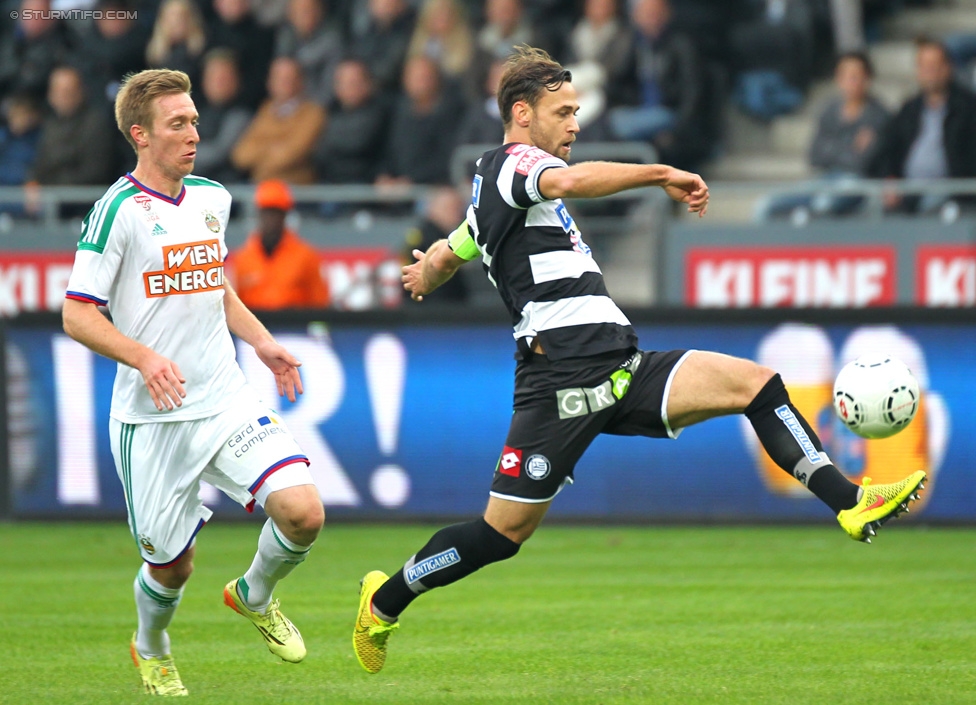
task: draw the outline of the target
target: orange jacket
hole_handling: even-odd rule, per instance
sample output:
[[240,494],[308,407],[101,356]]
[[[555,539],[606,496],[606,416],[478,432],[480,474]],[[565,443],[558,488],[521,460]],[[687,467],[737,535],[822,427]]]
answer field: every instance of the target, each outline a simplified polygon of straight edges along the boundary
[[231,255],[229,263],[235,288],[240,298],[249,309],[266,310],[303,307],[326,307],[329,303],[329,292],[319,270],[320,256],[315,250],[299,238],[295,232],[286,228],[280,242],[269,258],[258,234],[252,234],[243,247]]

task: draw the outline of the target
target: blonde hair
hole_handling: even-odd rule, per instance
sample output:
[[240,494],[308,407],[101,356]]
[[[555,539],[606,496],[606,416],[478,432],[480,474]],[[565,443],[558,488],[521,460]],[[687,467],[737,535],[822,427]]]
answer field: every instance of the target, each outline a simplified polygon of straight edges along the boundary
[[[408,50],[408,57],[421,56],[430,56],[438,66],[443,74],[450,76],[459,76],[467,70],[472,60],[475,40],[464,10],[457,0],[426,0],[422,6]],[[440,55],[431,55],[428,51],[430,41],[438,41],[430,28],[434,15],[440,12],[448,12],[453,18],[453,23],[446,36],[442,37],[442,45]]]
[[176,7],[181,8],[188,14],[189,27],[185,42],[190,56],[197,57],[203,52],[206,42],[203,18],[196,4],[190,0],[165,0],[159,8],[151,37],[146,47],[146,58],[149,65],[158,67],[164,65],[167,61],[172,47],[168,20],[171,9]]
[[115,101],[115,114],[117,126],[138,155],[137,146],[130,133],[132,125],[139,125],[150,128],[154,117],[154,100],[162,96],[180,93],[191,94],[191,81],[185,72],[166,69],[147,69],[124,77]]

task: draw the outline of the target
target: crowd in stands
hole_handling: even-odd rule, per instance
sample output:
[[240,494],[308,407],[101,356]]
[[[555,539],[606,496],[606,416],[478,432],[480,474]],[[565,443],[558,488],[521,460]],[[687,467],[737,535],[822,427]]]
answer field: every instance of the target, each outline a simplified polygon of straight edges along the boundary
[[[451,152],[460,144],[498,143],[503,128],[494,95],[504,61],[514,45],[525,43],[544,48],[574,71],[584,140],[642,140],[654,145],[663,161],[695,170],[715,154],[729,97],[743,109],[764,120],[794,108],[813,77],[828,72],[835,45],[864,42],[865,25],[870,38],[872,16],[908,0],[296,0],[25,0],[0,3],[0,185],[105,184],[133,165],[134,155],[114,126],[111,106],[123,75],[149,66],[185,70],[193,81],[201,138],[195,173],[227,183],[280,179],[288,183],[447,184]],[[821,135],[814,147],[814,164],[832,172],[831,153],[851,162],[852,154]],[[860,117],[852,124],[850,105],[832,105],[829,122],[864,143]],[[41,19],[35,11],[77,9],[101,10],[98,19]],[[868,102],[864,121],[878,134],[877,109]],[[882,171],[899,171],[890,159]]]

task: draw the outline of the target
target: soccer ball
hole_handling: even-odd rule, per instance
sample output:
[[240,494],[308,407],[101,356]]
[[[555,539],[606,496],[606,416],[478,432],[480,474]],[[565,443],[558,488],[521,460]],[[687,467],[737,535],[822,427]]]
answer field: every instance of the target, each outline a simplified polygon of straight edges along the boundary
[[899,432],[911,422],[919,408],[920,392],[918,382],[908,367],[900,361],[888,355],[869,354],[861,357],[847,364],[836,377],[833,390],[834,408],[841,421],[857,435],[870,439],[886,438]]

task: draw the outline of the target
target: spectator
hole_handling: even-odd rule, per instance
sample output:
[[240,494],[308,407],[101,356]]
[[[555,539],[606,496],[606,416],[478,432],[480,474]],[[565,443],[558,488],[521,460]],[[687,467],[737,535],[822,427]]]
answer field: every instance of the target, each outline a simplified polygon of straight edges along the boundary
[[254,194],[258,212],[258,230],[250,235],[243,247],[232,255],[229,263],[237,294],[247,307],[253,310],[271,310],[293,308],[325,308],[329,302],[329,293],[320,272],[318,254],[291,229],[286,227],[287,214],[294,208],[294,200],[287,184],[276,179],[259,183]]
[[873,67],[867,55],[862,52],[850,52],[841,55],[837,61],[834,79],[839,96],[830,101],[820,116],[816,135],[811,145],[809,156],[811,165],[829,176],[866,176],[867,168],[878,142],[878,137],[888,119],[888,111],[870,92],[870,84],[873,77]]
[[267,84],[269,97],[261,107],[242,137],[232,151],[231,160],[235,167],[248,173],[254,182],[270,179],[280,179],[293,184],[309,184],[315,181],[311,155],[312,149],[326,121],[325,109],[305,96],[300,64],[290,57],[279,57],[272,62]]
[[[125,12],[132,9],[124,0],[103,0],[96,5],[103,14],[94,21],[91,31],[82,35],[71,64],[82,67],[92,104],[113,105],[122,77],[145,68],[145,47],[148,41],[147,34],[137,20]],[[119,135],[121,141],[130,149],[127,142]]]
[[231,164],[231,152],[251,121],[252,112],[238,102],[240,91],[240,78],[236,57],[230,49],[218,48],[209,51],[204,57],[202,84],[203,99],[197,105],[200,117],[198,126],[199,140],[194,168],[196,173],[223,183],[233,183],[245,180],[244,175]]
[[687,169],[709,151],[710,147],[699,132],[705,88],[702,62],[690,38],[674,29],[671,23],[671,8],[668,0],[636,0],[632,12],[633,28],[629,41],[627,67],[622,81],[612,88],[612,102],[620,106],[610,110],[609,121],[614,135],[621,140],[647,140],[654,144],[665,162]]
[[315,160],[318,179],[326,183],[372,183],[377,174],[377,167],[384,147],[386,122],[388,115],[384,101],[377,95],[366,64],[358,59],[349,59],[340,63],[335,73],[334,100],[330,107],[328,123],[319,140],[315,152]]
[[471,64],[472,57],[473,36],[462,8],[457,0],[426,0],[422,7],[417,25],[412,37],[408,53],[409,58],[421,56],[426,57],[434,61],[442,77],[459,80],[463,77]]
[[580,108],[577,118],[581,128],[599,118],[606,106],[606,88],[608,84],[619,84],[627,68],[629,31],[619,16],[617,0],[585,0],[584,15],[571,31],[568,46],[567,67],[573,74],[573,84],[577,91]]
[[115,164],[105,156],[112,153],[111,124],[106,113],[99,107],[90,105],[86,99],[83,79],[78,69],[68,66],[57,67],[51,74],[48,92],[48,101],[52,114],[44,121],[36,160],[31,171],[31,181],[44,185],[101,185],[109,183],[116,174]]
[[[916,96],[907,100],[885,128],[876,157],[871,164],[871,174],[880,177],[917,179],[970,178],[976,176],[976,95],[953,80],[953,70],[949,55],[942,44],[927,38],[917,42],[916,75],[920,90]],[[926,198],[910,200],[891,195],[886,198],[887,207],[926,211],[940,205],[941,199]]]
[[[41,113],[36,100],[28,93],[19,93],[11,96],[2,102],[3,124],[0,124],[0,186],[22,186],[28,181],[30,168],[35,160],[40,137]],[[0,204],[0,211],[19,215],[23,209],[18,205],[8,205]]]
[[[457,190],[451,187],[437,188],[425,205],[424,214],[419,224],[407,231],[405,237],[404,260],[407,265],[415,262],[414,250],[426,252],[434,242],[446,238],[464,218],[465,204]],[[425,301],[452,303],[465,303],[468,299],[469,291],[465,275],[467,271],[458,271],[451,279],[429,295],[423,297]],[[403,289],[404,300],[410,300],[410,293]]]
[[458,132],[457,145],[478,144],[490,144],[495,145],[500,144],[504,136],[504,129],[497,98],[497,90],[500,79],[505,67],[505,61],[500,59],[492,62],[489,68],[487,77],[483,83],[484,89],[480,99],[473,103],[467,110]]
[[414,15],[405,0],[368,0],[368,23],[362,34],[354,34],[352,45],[353,56],[365,62],[369,68],[378,92],[386,92],[396,90],[402,74],[404,62],[414,29]]
[[213,6],[216,16],[208,24],[208,48],[226,47],[232,50],[238,58],[241,77],[241,101],[252,110],[260,105],[265,94],[264,88],[266,83],[273,50],[274,34],[272,30],[259,25],[251,13],[249,0],[213,0]]
[[40,137],[42,116],[38,104],[30,93],[18,93],[10,96],[1,103],[3,120],[0,124],[0,186],[22,186],[28,179],[29,170],[35,158]]
[[735,97],[740,108],[758,118],[767,120],[796,109],[801,103],[812,73],[813,55],[813,17],[809,3],[804,0],[755,0],[751,3],[754,17],[731,27],[730,40],[734,63],[740,72]]
[[444,91],[436,62],[425,56],[416,56],[408,60],[404,70],[403,86],[404,92],[396,107],[386,148],[384,169],[377,181],[377,185],[406,184],[446,184],[449,180],[450,157],[454,142],[457,109],[456,101],[449,99]]
[[514,47],[523,44],[535,46],[539,43],[531,25],[524,13],[521,0],[487,0],[485,7],[485,24],[477,35],[478,49],[490,59],[505,59],[511,54]]
[[[834,182],[866,176],[869,164],[877,147],[880,134],[888,119],[888,110],[869,92],[873,69],[869,58],[864,52],[847,52],[838,58],[834,75],[837,96],[832,98],[820,115],[817,130],[809,151],[810,165],[821,171],[824,179]],[[864,198],[852,195],[799,194],[774,197],[770,202],[760,205],[760,219],[793,213],[797,219],[803,219],[812,211],[818,214],[841,214],[853,212],[862,204]]]
[[294,57],[302,67],[305,83],[309,97],[325,107],[332,98],[333,73],[344,52],[344,41],[339,26],[327,21],[325,4],[320,0],[289,0],[287,22],[279,28],[276,37],[276,55]]
[[197,6],[190,0],[164,0],[160,7],[151,37],[146,48],[146,61],[150,68],[166,68],[182,71],[188,75],[194,84],[198,82],[200,75],[200,62],[206,43],[206,37],[203,21]]
[[0,96],[20,91],[31,93],[36,99],[42,100],[46,91],[50,74],[54,67],[67,61],[70,49],[70,42],[66,26],[58,20],[41,18],[41,13],[50,11],[50,3],[45,0],[23,0],[20,4],[20,14],[16,25],[0,39]]

